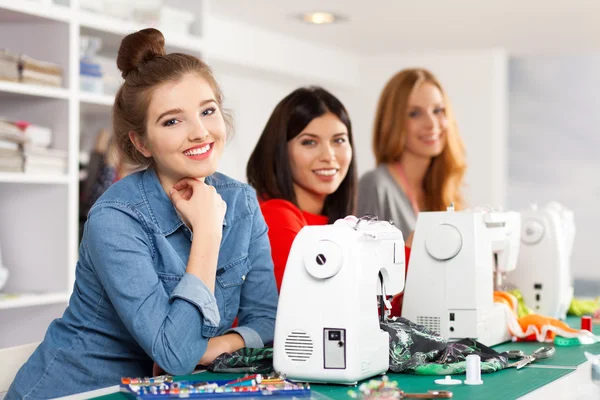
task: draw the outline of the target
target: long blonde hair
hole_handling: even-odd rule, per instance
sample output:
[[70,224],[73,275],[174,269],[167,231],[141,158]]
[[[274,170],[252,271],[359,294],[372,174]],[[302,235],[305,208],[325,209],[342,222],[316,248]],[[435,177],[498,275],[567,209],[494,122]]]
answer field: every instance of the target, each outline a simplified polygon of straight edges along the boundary
[[425,83],[430,83],[436,86],[442,94],[444,100],[448,125],[446,133],[446,144],[441,154],[433,158],[424,179],[425,206],[427,211],[444,211],[450,203],[454,203],[456,209],[464,209],[464,202],[462,194],[463,179],[466,168],[464,145],[459,135],[454,115],[445,91],[433,74],[427,70],[420,68],[413,68],[400,71],[390,79],[382,91],[378,104],[373,133],[373,149],[377,165],[392,163],[399,161],[404,151],[406,143],[406,133],[405,129],[409,97],[415,89]]

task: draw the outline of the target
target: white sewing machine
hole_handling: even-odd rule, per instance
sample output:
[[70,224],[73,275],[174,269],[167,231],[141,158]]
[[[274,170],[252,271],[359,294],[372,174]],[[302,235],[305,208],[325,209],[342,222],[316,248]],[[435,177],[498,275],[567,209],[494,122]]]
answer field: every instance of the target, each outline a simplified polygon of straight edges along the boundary
[[522,219],[521,245],[518,261],[518,268],[507,275],[510,280],[522,293],[526,305],[532,308],[535,313],[560,319],[564,319],[573,298],[573,283],[570,267],[570,261],[575,233],[575,226],[573,213],[558,203],[550,203],[540,210],[534,204],[530,209],[521,211]]
[[508,330],[505,306],[493,302],[495,274],[500,275],[515,268],[519,250],[520,216],[517,212],[454,211],[450,208],[445,212],[422,212],[418,215],[404,294],[402,316],[418,324],[426,326],[448,340],[471,338],[490,346],[510,340],[511,336]]
[[275,330],[273,362],[275,370],[294,380],[347,384],[354,384],[361,380],[386,372],[389,367],[389,335],[380,329],[377,295],[381,295],[382,289],[379,274],[383,275],[384,293],[390,295],[399,293],[404,289],[405,266],[404,241],[400,230],[388,222],[378,221],[358,220],[353,216],[329,225],[304,227],[295,238],[289,256],[280,292]]

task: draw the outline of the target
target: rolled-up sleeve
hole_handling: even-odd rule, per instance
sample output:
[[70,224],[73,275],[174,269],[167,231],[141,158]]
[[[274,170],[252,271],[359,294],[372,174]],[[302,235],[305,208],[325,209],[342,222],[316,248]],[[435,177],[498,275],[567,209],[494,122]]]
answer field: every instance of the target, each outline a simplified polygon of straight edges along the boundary
[[91,211],[86,225],[83,242],[85,251],[111,303],[125,326],[136,341],[152,359],[168,373],[177,375],[190,373],[205,353],[209,337],[214,336],[219,323],[219,314],[215,297],[201,280],[190,274],[184,275],[170,296],[157,275],[154,263],[156,258],[152,243],[153,237],[136,210],[125,205],[109,203],[95,206]]
[[268,229],[255,196],[250,196],[251,207],[253,211],[252,234],[248,252],[251,268],[242,286],[239,313],[238,311],[239,326],[228,330],[236,332],[242,336],[246,347],[259,348],[273,341],[275,325],[275,319],[277,311],[278,295],[275,280],[269,239],[267,233]]
[[171,302],[177,298],[185,300],[197,306],[202,313],[204,318],[203,335],[208,336],[214,336],[220,323],[220,315],[215,296],[199,278],[192,274],[186,273],[171,294],[170,298]]
[[237,326],[239,327],[231,328],[224,333],[229,333],[234,332],[238,333],[244,340],[245,347],[252,348],[260,348],[264,347],[265,343],[257,331],[252,328],[248,326]]

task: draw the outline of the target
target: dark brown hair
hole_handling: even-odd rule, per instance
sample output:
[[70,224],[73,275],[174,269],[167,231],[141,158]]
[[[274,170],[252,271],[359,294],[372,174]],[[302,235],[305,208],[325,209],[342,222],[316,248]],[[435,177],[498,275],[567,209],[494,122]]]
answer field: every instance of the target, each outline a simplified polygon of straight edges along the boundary
[[388,82],[381,93],[376,113],[373,134],[373,149],[377,165],[393,163],[399,161],[403,154],[406,142],[406,136],[405,127],[408,114],[409,99],[414,90],[427,82],[437,87],[443,96],[448,124],[446,145],[441,154],[434,157],[425,176],[423,186],[425,193],[425,205],[427,211],[444,211],[450,203],[454,203],[455,208],[459,210],[464,208],[464,201],[462,193],[463,177],[466,170],[465,153],[464,146],[459,134],[456,122],[448,96],[440,83],[430,71],[422,68],[413,68],[403,70],[394,75]]
[[232,129],[232,119],[228,112],[223,109],[223,95],[208,65],[194,56],[180,53],[174,53],[166,54],[164,36],[159,30],[149,28],[127,35],[122,41],[118,52],[117,65],[121,71],[124,82],[117,93],[113,109],[113,129],[116,148],[122,162],[129,164],[133,168],[146,167],[152,163],[152,159],[146,157],[138,151],[129,138],[129,133],[133,131],[143,139],[147,132],[147,111],[153,91],[162,84],[179,80],[186,74],[196,74],[206,80],[211,87],[226,124],[228,135]]
[[[297,89],[286,97],[277,105],[269,119],[256,146],[249,159],[246,172],[249,184],[255,188],[259,196],[263,199],[281,199],[289,201],[298,206],[293,186],[293,182],[288,150],[288,142],[301,133],[304,128],[314,119],[328,113],[336,115],[348,130],[348,138],[350,145],[354,148],[351,124],[347,111],[341,102],[329,92],[319,87],[308,87]],[[330,223],[338,219],[354,213],[357,188],[357,174],[354,156],[352,158],[347,174],[336,191],[326,197],[323,212],[328,218]]]

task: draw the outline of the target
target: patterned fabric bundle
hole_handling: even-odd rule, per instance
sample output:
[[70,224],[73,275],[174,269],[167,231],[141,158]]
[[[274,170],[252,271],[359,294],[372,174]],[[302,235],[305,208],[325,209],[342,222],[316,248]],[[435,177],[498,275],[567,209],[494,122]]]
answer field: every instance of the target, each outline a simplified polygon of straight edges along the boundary
[[485,373],[494,372],[506,368],[508,364],[508,358],[504,355],[473,340],[467,339],[457,342],[448,342],[438,334],[424,327],[401,317],[394,317],[381,324],[381,328],[390,334],[390,370],[394,372],[401,372],[425,375],[442,375],[463,374],[466,370],[466,356],[470,354],[478,354],[481,359],[481,371]]
[[207,368],[209,371],[219,373],[240,373],[267,374],[273,372],[273,351],[272,347],[266,347],[264,348],[243,348],[232,353],[224,353],[217,357]]
[[[422,326],[400,317],[393,317],[380,325],[381,329],[389,333],[390,337],[390,343],[389,354],[391,371],[427,375],[442,375],[463,374],[466,370],[466,356],[470,354],[478,354],[481,359],[481,371],[485,373],[493,372],[506,368],[508,364],[507,357],[471,339],[467,339],[457,342],[448,342],[438,334]],[[207,367],[208,371],[227,373],[256,373],[267,374],[273,371],[273,351],[271,347],[257,349],[243,348],[231,354],[225,353],[220,355]]]

